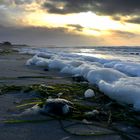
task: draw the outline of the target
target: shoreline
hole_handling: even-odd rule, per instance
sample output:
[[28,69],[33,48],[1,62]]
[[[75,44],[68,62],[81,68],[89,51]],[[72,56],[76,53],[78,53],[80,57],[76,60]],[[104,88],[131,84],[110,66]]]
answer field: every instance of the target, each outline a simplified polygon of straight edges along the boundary
[[[27,67],[25,64],[28,59],[31,58],[31,55],[20,54],[17,52],[10,52],[12,53],[8,53],[0,55],[1,70],[0,75],[0,86],[9,86],[13,85],[18,86],[24,86],[28,87],[29,85],[38,84],[43,84],[53,86],[60,84],[65,85],[71,85],[74,83],[71,78],[66,75],[60,73],[56,71],[43,71],[44,68],[40,69],[41,68],[37,68]],[[94,138],[98,140],[105,140],[103,139],[109,140],[114,139],[118,140],[122,140],[123,138],[119,135],[106,135],[98,137],[99,136],[78,136],[72,135],[63,131],[58,121],[57,120],[53,120],[45,123],[16,123],[10,124],[0,123],[0,136],[1,140],[11,140],[18,139],[25,140],[23,139],[36,140],[40,139],[43,140],[45,139],[60,140],[66,139],[71,140],[90,140]],[[30,119],[47,119],[46,117],[38,115],[29,115],[21,117],[13,117],[13,113],[19,113],[21,110],[16,109],[16,106],[27,102],[24,101],[30,100],[34,100],[32,99],[37,95],[33,93],[29,96],[28,92],[27,94],[17,91],[12,91],[12,92],[5,94],[0,95],[0,102],[1,110],[0,108],[1,117],[0,117],[2,122],[2,120],[13,119],[17,120],[19,119],[23,120]],[[84,128],[79,128],[79,126],[75,126],[77,127],[71,129],[77,131],[79,130],[83,132],[90,132],[91,130],[84,126]],[[78,98],[78,100],[85,104],[85,105],[90,103],[92,105],[90,100],[81,100],[79,95],[75,97],[75,95],[72,95],[75,99]],[[68,88],[67,86],[66,89],[62,89],[67,93]],[[63,97],[65,97],[69,99],[69,95],[67,95]],[[65,124],[69,123],[67,121],[65,122],[64,120],[64,124]],[[93,130],[98,128],[94,127],[96,128],[92,128]],[[44,79],[43,76],[47,76]],[[78,89],[74,91],[78,91],[80,89]],[[128,127],[126,124],[126,128]],[[18,129],[18,133],[17,135],[17,131]],[[66,86],[62,87],[63,88]],[[74,122],[73,120],[72,123]]]
[[[45,71],[43,67],[41,68],[30,67],[25,65],[27,60],[32,57],[30,56],[32,55],[20,54],[17,52],[11,52],[9,53],[4,53],[0,55],[1,70],[0,75],[0,85],[11,85],[13,84],[17,85],[39,84],[44,83],[48,84],[65,83],[70,83],[73,81],[65,75],[60,73],[59,72],[54,70],[55,71]],[[42,78],[45,77],[47,78]]]

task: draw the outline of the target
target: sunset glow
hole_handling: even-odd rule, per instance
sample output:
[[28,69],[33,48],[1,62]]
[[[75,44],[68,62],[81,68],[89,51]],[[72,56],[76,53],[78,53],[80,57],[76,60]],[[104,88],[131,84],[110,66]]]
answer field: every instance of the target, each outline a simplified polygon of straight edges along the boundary
[[[88,3],[84,2],[80,4],[80,3],[75,2],[80,6],[87,6],[87,9],[83,10],[82,7],[78,7],[82,9],[81,10],[71,5],[72,7],[67,7],[67,4],[71,2],[66,0],[66,2],[60,0],[59,2],[52,0],[53,1],[47,0],[48,1],[42,0],[41,1],[35,0],[26,1],[22,0],[17,1],[15,0],[11,1],[7,0],[8,1],[0,1],[0,7],[1,17],[5,17],[6,18],[0,20],[1,24],[0,25],[6,25],[6,27],[10,27],[14,26],[14,28],[19,28],[17,27],[24,28],[43,28],[50,31],[59,30],[63,31],[66,36],[70,34],[76,36],[80,35],[83,37],[96,37],[97,40],[101,39],[106,40],[104,43],[109,42],[106,44],[117,45],[122,45],[126,43],[131,45],[133,41],[134,46],[135,45],[139,45],[140,31],[140,25],[138,21],[139,15],[135,14],[124,14],[118,13],[117,15],[117,11],[116,9],[116,14],[112,14],[108,9],[108,11],[106,11],[111,13],[105,14],[107,13],[102,13],[102,9],[91,10],[92,5],[88,5]],[[109,36],[115,39],[117,41],[108,40]],[[75,12],[70,9],[72,8],[76,11]],[[102,41],[99,45],[103,43]],[[91,42],[91,38],[90,41],[88,42]],[[94,39],[93,42],[95,41]],[[119,42],[120,44],[117,43]]]
[[[62,15],[43,13],[44,12],[32,13],[27,16],[25,21],[24,22],[29,25],[32,26],[42,26],[51,28],[56,27],[64,27],[70,29],[72,28],[67,26],[68,25],[79,25],[83,28],[81,32],[78,33],[80,33],[88,35],[98,35],[107,34],[112,31],[109,30],[121,30],[131,32],[140,33],[140,26],[136,24],[136,25],[128,23],[122,23],[119,21],[115,21],[110,18],[111,17],[105,16],[99,16],[91,12],[75,14]],[[76,31],[72,30],[70,30],[74,32]]]

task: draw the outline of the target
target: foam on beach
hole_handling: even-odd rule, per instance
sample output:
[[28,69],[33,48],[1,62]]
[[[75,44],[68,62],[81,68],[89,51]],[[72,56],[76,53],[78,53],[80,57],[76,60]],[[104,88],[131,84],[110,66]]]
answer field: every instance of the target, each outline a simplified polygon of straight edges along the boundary
[[99,58],[92,56],[88,56],[77,54],[68,53],[60,52],[50,52],[44,51],[46,52],[38,52],[33,54],[35,54],[32,58],[28,60],[26,64],[29,65],[41,66],[45,67],[45,66],[50,68],[48,69],[56,69],[60,71],[61,73],[65,73],[73,75],[77,74],[82,76],[92,84],[94,84],[98,86],[101,91],[112,99],[122,104],[132,104],[134,109],[137,111],[140,111],[140,64],[132,62],[119,60],[117,59],[111,59]]

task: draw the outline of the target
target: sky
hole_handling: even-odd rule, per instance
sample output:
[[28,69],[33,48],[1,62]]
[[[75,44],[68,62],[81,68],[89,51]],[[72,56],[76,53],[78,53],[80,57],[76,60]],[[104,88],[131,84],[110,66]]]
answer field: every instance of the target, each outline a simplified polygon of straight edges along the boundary
[[27,44],[31,45],[44,46],[81,46],[140,46],[140,0],[0,0],[0,42],[5,41],[10,41],[13,43]]

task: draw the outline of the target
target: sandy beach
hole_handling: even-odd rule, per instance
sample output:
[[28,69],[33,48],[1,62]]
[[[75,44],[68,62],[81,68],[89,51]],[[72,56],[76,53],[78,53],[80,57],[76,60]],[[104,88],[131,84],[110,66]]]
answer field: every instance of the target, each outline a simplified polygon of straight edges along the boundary
[[[71,83],[71,79],[65,78],[66,76],[59,73],[60,72],[54,71],[44,71],[44,68],[39,68],[26,66],[26,62],[29,58],[33,57],[32,56],[24,54],[18,54],[18,52],[11,52],[13,53],[2,54],[0,55],[0,59],[1,67],[0,65],[1,70],[0,75],[0,85],[6,84],[7,85],[14,85],[14,84],[18,85],[39,84],[43,83],[48,84],[65,83]],[[47,77],[45,79],[40,77],[45,77],[43,76]],[[27,78],[30,76],[32,78]],[[36,77],[38,78],[35,78]]]
[[140,140],[140,0],[79,0],[0,0],[0,93],[0,140]]
[[[0,140],[12,140],[16,139],[21,140],[50,140],[48,139],[55,140],[89,140],[93,139],[100,140],[119,140],[123,139],[121,136],[117,135],[92,136],[76,136],[71,134],[64,131],[61,127],[60,121],[54,119],[50,120],[52,118],[48,117],[39,115],[30,115],[16,116],[13,114],[20,112],[20,110],[17,110],[16,106],[22,102],[24,100],[31,99],[35,97],[37,95],[32,94],[32,95],[25,94],[20,92],[11,92],[9,93],[0,95],[0,130]],[[27,67],[25,64],[27,60],[32,57],[30,55],[20,54],[17,52],[12,52],[10,53],[1,53],[0,56],[0,86],[7,85],[7,86],[12,85],[28,86],[34,84],[44,84],[48,85],[61,84],[70,84],[73,82],[71,78],[67,75],[61,74],[56,71],[45,71],[44,68]],[[27,120],[25,119],[33,120],[42,120],[46,119],[49,120],[45,122],[31,123],[14,123],[8,124],[3,121],[10,120],[14,120]],[[77,124],[73,130],[74,131],[79,131],[77,130],[84,132],[98,129],[100,130],[101,129],[96,127],[98,126],[90,125],[84,125],[84,127],[79,127]],[[63,124],[66,125],[72,123],[74,123],[74,121],[64,121],[63,119]]]

